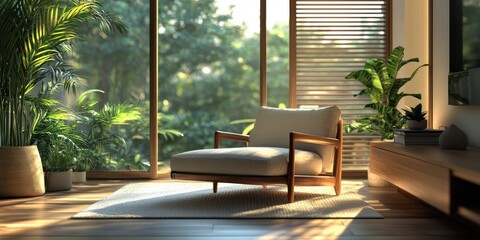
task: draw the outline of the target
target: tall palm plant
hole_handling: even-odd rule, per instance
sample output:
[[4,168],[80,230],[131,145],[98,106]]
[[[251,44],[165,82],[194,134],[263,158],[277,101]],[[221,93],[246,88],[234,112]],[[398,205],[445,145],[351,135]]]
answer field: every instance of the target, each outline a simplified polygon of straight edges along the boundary
[[[102,10],[98,0],[1,0],[0,6],[0,55],[0,146],[26,146],[31,144],[32,133],[41,116],[41,108],[37,105],[42,104],[38,96],[33,96],[32,91],[43,82],[50,72],[59,69],[52,69],[55,63],[72,44],[75,40],[79,39],[78,28],[89,22],[95,22],[105,29],[126,32],[126,27],[118,19]],[[73,79],[68,77],[64,85],[67,89],[73,86],[69,81]]]

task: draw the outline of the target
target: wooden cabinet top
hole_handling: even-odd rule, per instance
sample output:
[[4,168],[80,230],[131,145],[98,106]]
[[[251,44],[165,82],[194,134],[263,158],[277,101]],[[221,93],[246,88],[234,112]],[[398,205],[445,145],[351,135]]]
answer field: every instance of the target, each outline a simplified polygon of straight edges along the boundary
[[454,172],[464,172],[477,176],[480,180],[480,148],[473,147],[469,147],[465,150],[459,150],[443,149],[436,145],[406,145],[389,142],[372,142],[371,147],[379,148],[388,151],[403,155],[451,169]]

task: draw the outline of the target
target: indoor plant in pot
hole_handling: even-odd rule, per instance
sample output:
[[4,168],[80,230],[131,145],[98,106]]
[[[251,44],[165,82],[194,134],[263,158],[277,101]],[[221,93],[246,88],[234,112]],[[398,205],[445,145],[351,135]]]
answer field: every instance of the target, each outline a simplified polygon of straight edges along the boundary
[[75,156],[77,151],[77,147],[71,140],[66,137],[62,135],[52,137],[48,150],[45,156],[42,156],[42,161],[45,171],[45,182],[47,191],[54,191],[67,190],[71,189],[72,183],[72,170],[73,160]]
[[45,191],[42,167],[37,147],[32,143],[32,134],[43,113],[40,106],[45,102],[34,93],[43,82],[48,81],[49,72],[56,71],[55,63],[72,42],[78,38],[77,34],[79,27],[91,21],[99,23],[101,27],[122,31],[126,29],[124,25],[106,12],[101,10],[99,3],[94,0],[78,0],[74,1],[54,0],[9,0],[0,2],[0,56],[0,197],[22,197],[42,195]]
[[408,105],[406,109],[402,109],[405,111],[405,117],[407,124],[408,129],[415,130],[422,130],[426,128],[427,126],[427,121],[425,117],[426,116],[426,112],[422,111],[422,105],[421,103],[419,104],[413,108],[408,107]]
[[412,58],[407,60],[403,60],[404,54],[404,48],[398,45],[390,54],[386,60],[376,58],[367,60],[363,69],[352,72],[345,79],[355,79],[359,81],[364,85],[365,89],[361,90],[356,96],[363,95],[368,95],[372,101],[364,107],[374,110],[376,114],[363,116],[354,123],[345,125],[345,132],[349,133],[355,130],[359,132],[366,131],[370,133],[376,133],[381,135],[381,139],[393,139],[393,130],[403,128],[406,122],[404,116],[397,108],[398,103],[403,97],[410,96],[421,100],[421,94],[408,94],[400,91],[400,88],[414,78],[419,69],[428,65],[428,64],[419,65],[408,77],[401,77],[397,76],[401,68],[407,64],[414,62],[419,62],[419,58]]
[[72,181],[73,183],[77,183],[86,182],[86,171],[88,170],[91,160],[94,156],[93,150],[91,149],[86,149],[80,148],[77,155],[74,159],[73,166],[73,170]]
[[[79,164],[75,165],[76,159],[82,156],[82,150],[79,146],[86,145],[83,136],[72,127],[72,123],[68,124],[68,118],[73,118],[75,114],[72,110],[62,107],[58,107],[44,108],[44,113],[41,120],[36,127],[32,137],[39,150],[45,174],[46,185],[47,191],[54,191],[70,189],[73,178],[72,170],[76,168],[74,166],[83,167]],[[43,94],[48,95],[44,91]]]
[[[363,69],[352,72],[346,76],[346,79],[356,79],[366,87],[354,96],[365,95],[370,97],[371,102],[364,107],[371,109],[376,113],[369,115],[365,115],[351,124],[345,124],[345,131],[347,134],[354,131],[361,132],[366,131],[370,133],[379,134],[382,140],[394,138],[394,129],[400,129],[404,127],[406,123],[404,116],[397,108],[398,103],[403,97],[410,96],[421,100],[421,94],[410,94],[399,91],[403,86],[414,78],[417,72],[423,67],[427,66],[428,64],[419,65],[408,77],[399,77],[398,74],[402,67],[413,62],[419,62],[419,58],[412,58],[407,60],[403,60],[404,54],[404,48],[398,45],[389,55],[387,59],[378,59],[376,58],[367,60]],[[387,185],[389,183],[368,171],[368,181],[370,186],[382,186]]]

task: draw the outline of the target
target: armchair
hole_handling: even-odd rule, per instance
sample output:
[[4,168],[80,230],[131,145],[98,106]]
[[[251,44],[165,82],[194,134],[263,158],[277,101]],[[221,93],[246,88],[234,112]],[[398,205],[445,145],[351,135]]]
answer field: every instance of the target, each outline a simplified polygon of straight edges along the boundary
[[[316,109],[280,109],[265,107],[259,109],[256,119],[255,126],[250,135],[246,135],[217,131],[215,133],[214,149],[193,150],[175,155],[171,160],[171,179],[206,181],[213,181],[213,192],[216,193],[218,189],[218,182],[223,182],[264,185],[285,184],[288,188],[288,202],[294,202],[294,187],[301,185],[320,185],[333,186],[337,195],[341,194],[341,185],[343,130],[343,122],[340,118],[340,111],[335,105]],[[229,140],[245,142],[248,147],[226,148],[220,148],[221,140]]]

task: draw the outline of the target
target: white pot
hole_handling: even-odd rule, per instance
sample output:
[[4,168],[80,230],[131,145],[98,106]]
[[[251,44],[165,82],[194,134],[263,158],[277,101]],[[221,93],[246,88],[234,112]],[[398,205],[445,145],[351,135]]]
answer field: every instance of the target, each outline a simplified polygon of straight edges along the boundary
[[72,186],[72,170],[70,169],[69,171],[59,172],[49,172],[45,173],[45,177],[46,189],[48,192],[55,191],[69,190]]
[[75,183],[81,183],[86,182],[86,171],[79,172],[75,172],[74,170],[72,177],[72,182]]

